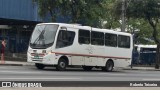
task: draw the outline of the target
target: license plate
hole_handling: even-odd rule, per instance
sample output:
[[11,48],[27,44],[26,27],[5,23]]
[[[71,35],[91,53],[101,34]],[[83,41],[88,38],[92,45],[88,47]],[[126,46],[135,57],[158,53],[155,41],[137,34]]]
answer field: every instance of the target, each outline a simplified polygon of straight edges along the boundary
[[38,56],[40,55],[36,54],[35,53],[34,58],[38,58],[37,59],[40,57]]

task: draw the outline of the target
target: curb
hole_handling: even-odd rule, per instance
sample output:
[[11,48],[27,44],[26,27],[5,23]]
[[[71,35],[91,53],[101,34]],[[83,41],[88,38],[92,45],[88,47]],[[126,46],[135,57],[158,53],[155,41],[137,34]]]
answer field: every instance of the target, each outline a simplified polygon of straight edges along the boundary
[[19,64],[13,63],[3,63],[5,64],[0,64],[0,66],[33,66],[35,64],[26,63],[22,64],[24,63],[17,63]]
[[25,66],[22,64],[0,64],[0,66]]
[[150,71],[160,71],[160,69],[122,69],[125,70],[137,70]]

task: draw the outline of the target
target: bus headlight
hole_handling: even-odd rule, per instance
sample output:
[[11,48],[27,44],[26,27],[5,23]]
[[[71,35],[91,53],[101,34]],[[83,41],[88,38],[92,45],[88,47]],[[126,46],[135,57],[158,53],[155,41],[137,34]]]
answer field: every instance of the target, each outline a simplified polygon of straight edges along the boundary
[[42,50],[42,53],[46,53],[46,50]]

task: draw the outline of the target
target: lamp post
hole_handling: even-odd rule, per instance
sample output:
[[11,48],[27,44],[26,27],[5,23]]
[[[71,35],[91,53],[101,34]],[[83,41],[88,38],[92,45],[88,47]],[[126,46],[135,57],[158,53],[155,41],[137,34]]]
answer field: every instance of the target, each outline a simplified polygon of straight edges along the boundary
[[121,31],[124,32],[125,32],[125,23],[126,25],[125,20],[125,12],[126,14],[125,9],[126,11],[125,4],[125,0],[122,0],[122,22]]

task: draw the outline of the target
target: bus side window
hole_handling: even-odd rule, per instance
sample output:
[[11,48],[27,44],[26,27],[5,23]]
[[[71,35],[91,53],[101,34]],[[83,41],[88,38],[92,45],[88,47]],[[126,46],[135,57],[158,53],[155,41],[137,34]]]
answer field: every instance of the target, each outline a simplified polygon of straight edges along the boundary
[[84,30],[80,29],[79,32],[78,42],[81,44],[90,44],[90,31],[86,30]]
[[92,45],[96,45],[103,46],[104,44],[104,33],[102,32],[92,31],[91,34],[91,43]]
[[74,40],[75,34],[75,32],[70,31],[60,30],[58,36],[56,47],[56,48],[60,48],[72,45]]
[[113,47],[117,47],[117,35],[116,34],[106,33],[105,34],[105,45],[108,46]]

